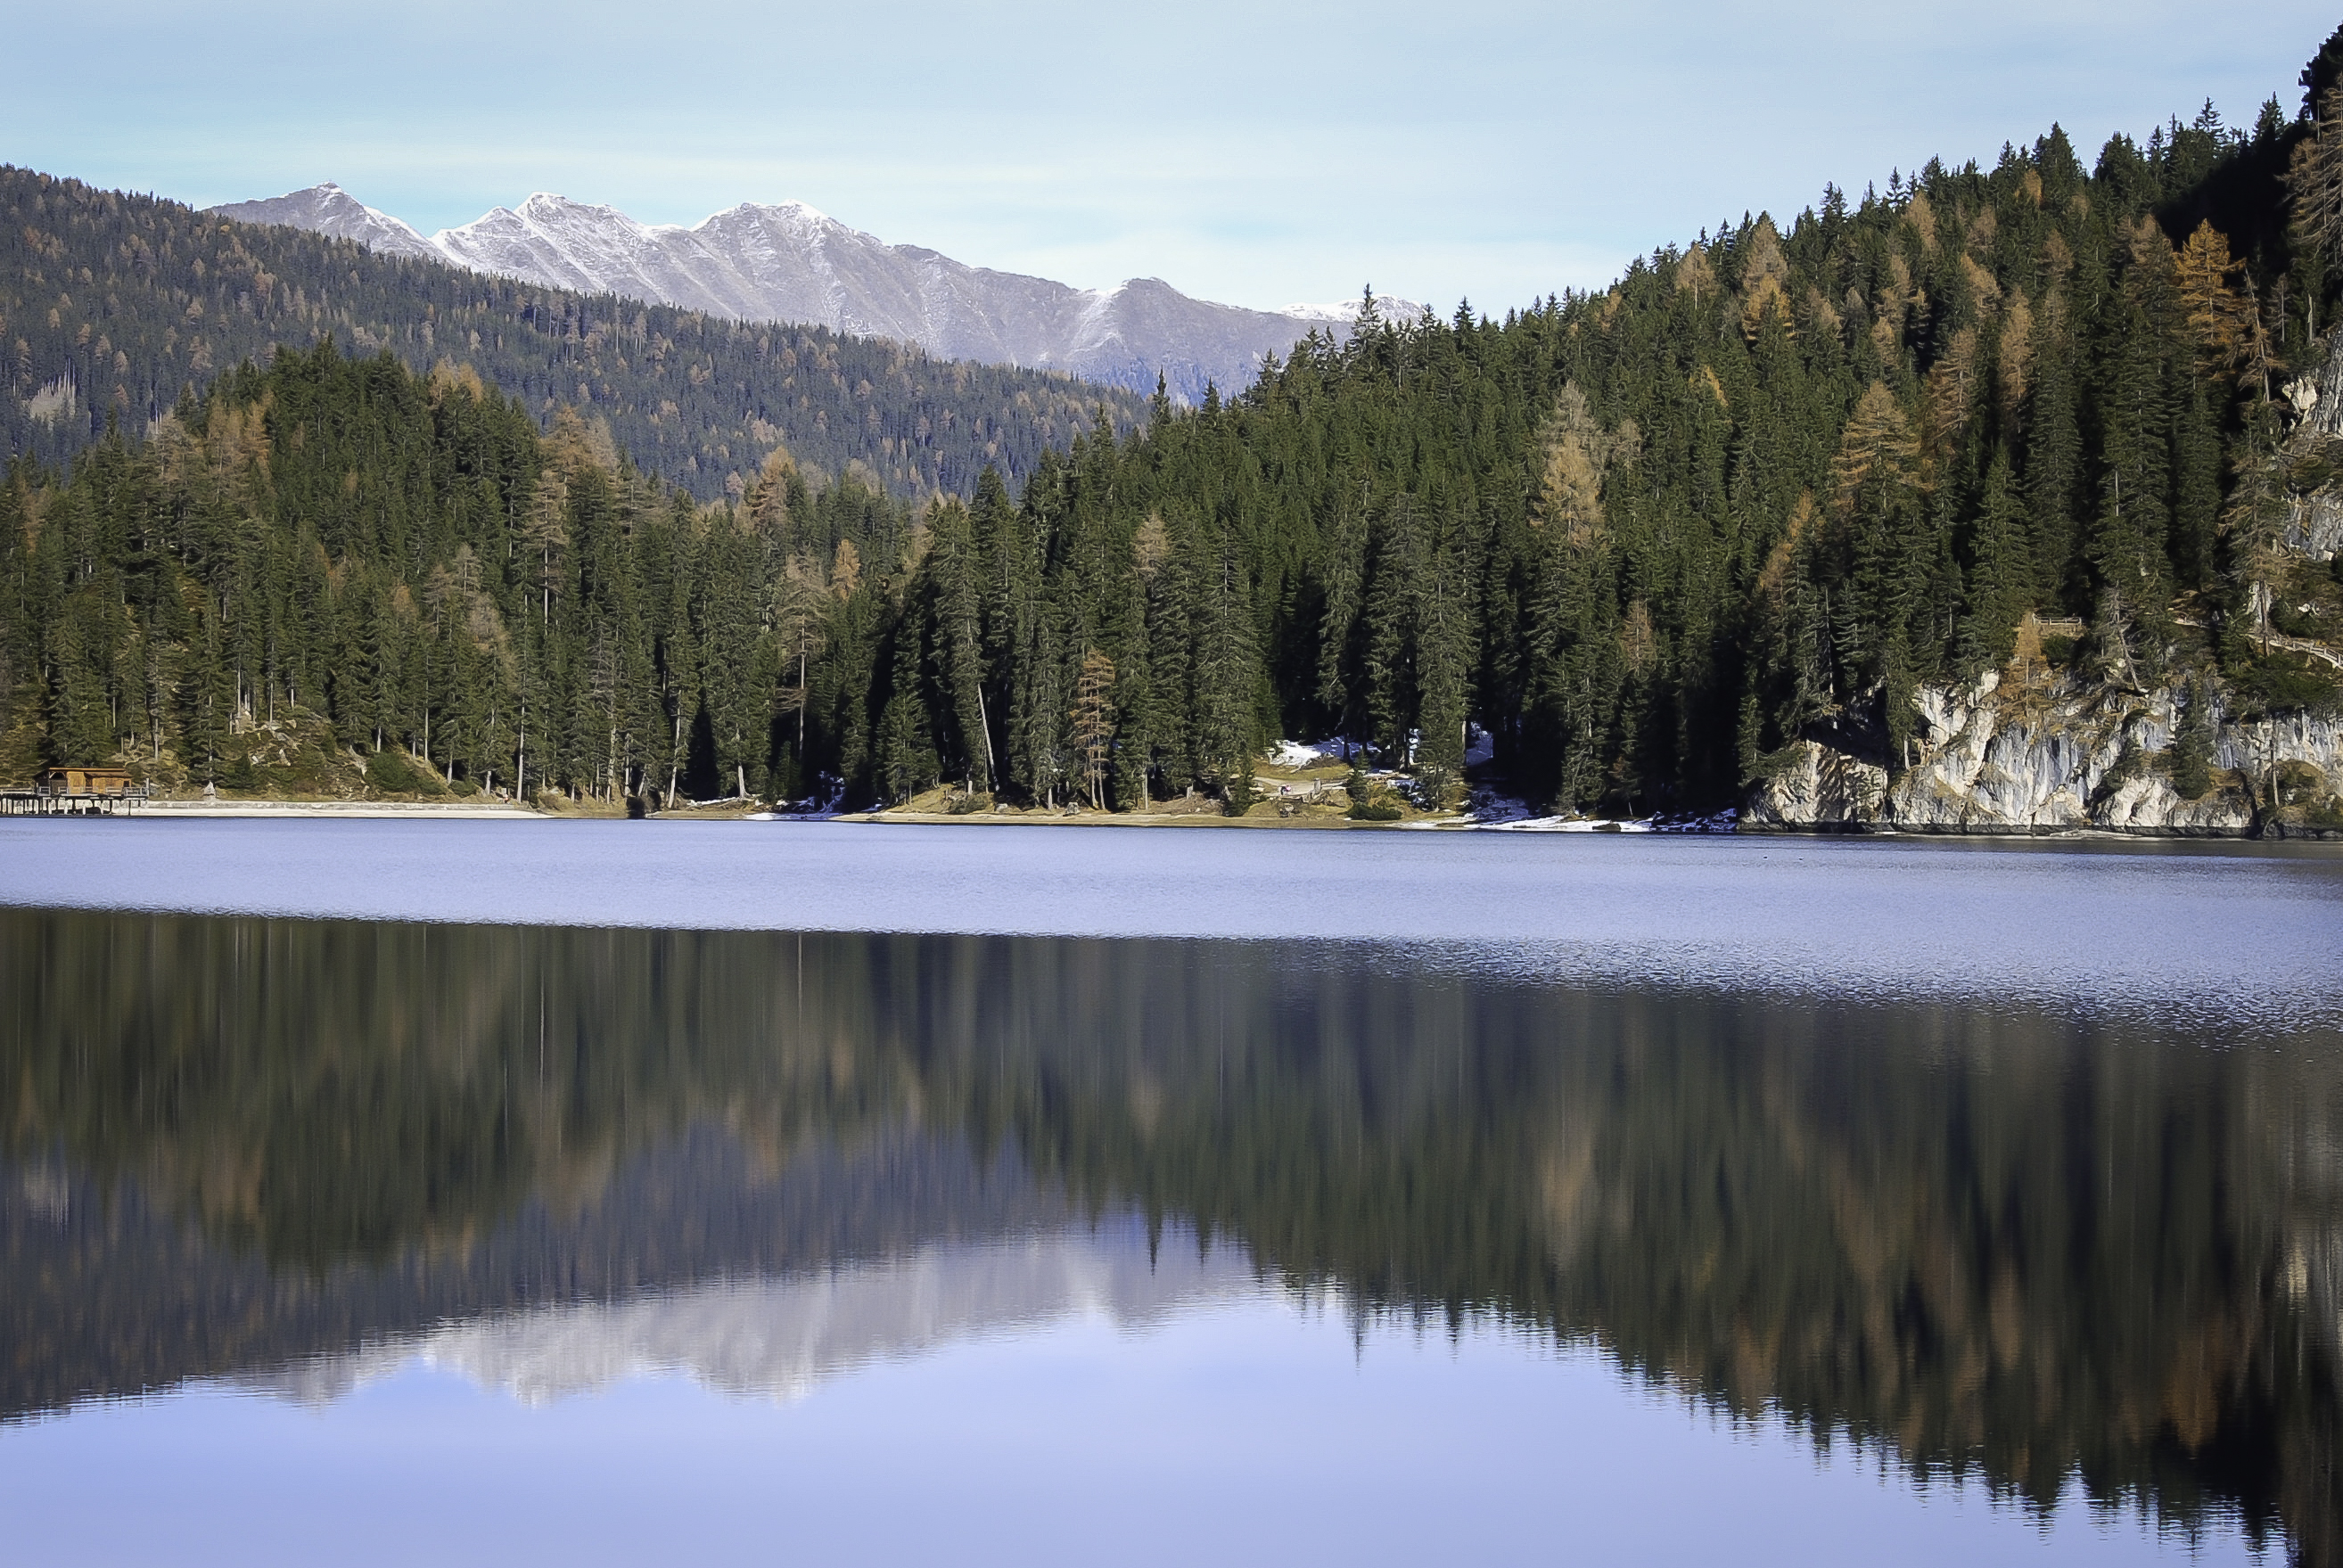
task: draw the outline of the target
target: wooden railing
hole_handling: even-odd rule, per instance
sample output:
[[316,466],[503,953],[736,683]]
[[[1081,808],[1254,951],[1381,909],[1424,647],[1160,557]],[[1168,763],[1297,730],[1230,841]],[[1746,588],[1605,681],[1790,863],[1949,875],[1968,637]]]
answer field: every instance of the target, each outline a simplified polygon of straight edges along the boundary
[[135,812],[151,798],[149,787],[134,782],[116,790],[73,790],[39,783],[31,786],[0,790],[0,816],[107,816]]

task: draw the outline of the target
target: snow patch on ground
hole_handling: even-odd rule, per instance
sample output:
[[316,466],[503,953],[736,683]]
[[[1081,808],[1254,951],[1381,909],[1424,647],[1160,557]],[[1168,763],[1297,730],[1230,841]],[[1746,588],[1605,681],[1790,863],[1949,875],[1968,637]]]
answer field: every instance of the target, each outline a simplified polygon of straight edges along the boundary
[[1526,801],[1487,789],[1474,789],[1467,801],[1466,815],[1475,825],[1490,827],[1523,820],[1533,817],[1532,809]]
[[1343,738],[1338,737],[1313,742],[1282,739],[1271,753],[1270,759],[1278,766],[1297,769],[1303,769],[1343,763],[1346,743],[1354,758],[1360,749],[1358,743],[1345,741]]
[[1664,833],[1731,833],[1737,830],[1737,809],[1729,808],[1716,813],[1704,817],[1678,817],[1655,819],[1651,830]]
[[1729,833],[1737,830],[1737,810],[1730,809],[1704,817],[1679,816],[1619,819],[1558,815],[1483,822],[1479,825],[1498,830],[1544,832],[1607,832],[1677,834],[1698,833]]
[[840,815],[843,809],[845,790],[842,784],[830,775],[820,775],[818,792],[805,799],[779,803],[771,810],[754,813],[743,819],[759,821],[772,820],[791,821],[826,820]]

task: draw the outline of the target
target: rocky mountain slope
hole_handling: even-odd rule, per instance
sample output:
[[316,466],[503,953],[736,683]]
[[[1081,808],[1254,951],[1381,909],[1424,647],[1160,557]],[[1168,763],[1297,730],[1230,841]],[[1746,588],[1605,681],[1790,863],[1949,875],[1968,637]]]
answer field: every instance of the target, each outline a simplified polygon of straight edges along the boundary
[[[589,294],[612,294],[738,320],[818,324],[841,333],[914,343],[940,357],[1055,370],[1145,393],[1161,374],[1176,400],[1199,402],[1209,383],[1231,391],[1250,384],[1267,354],[1283,355],[1312,330],[1346,336],[1355,309],[1349,304],[1265,312],[1191,299],[1157,278],[1131,279],[1109,290],[1082,290],[1046,279],[970,266],[930,249],[886,243],[799,203],[740,205],[690,226],[641,224],[618,210],[544,193],[428,237],[329,183],[281,196],[210,209],[237,222],[286,226],[358,241],[381,253],[441,259],[478,271]],[[1421,307],[1393,301],[1391,307],[1413,316]]]

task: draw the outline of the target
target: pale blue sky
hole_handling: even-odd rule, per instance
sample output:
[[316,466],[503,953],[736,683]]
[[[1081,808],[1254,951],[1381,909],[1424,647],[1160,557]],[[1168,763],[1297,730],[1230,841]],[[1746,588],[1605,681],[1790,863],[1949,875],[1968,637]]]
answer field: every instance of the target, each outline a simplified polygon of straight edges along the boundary
[[2210,98],[2237,122],[2274,91],[2293,109],[2298,69],[2340,19],[2333,0],[2258,0],[2250,6],[1985,0],[1952,5],[1660,4],[1229,5],[984,4],[924,0],[889,5],[415,2],[397,5],[117,0],[101,7],[0,0],[11,58],[0,109],[0,161],[203,203],[272,195],[328,178],[427,232],[543,189],[615,205],[647,221],[690,222],[741,200],[800,199],[889,240],[926,245],[969,262],[1098,286],[1150,274],[1199,297],[1262,307],[1354,295],[1360,283],[1450,309],[1461,296],[1493,311],[1564,286],[1603,284],[1632,256],[1759,206],[1795,212],[1834,180],[1854,191],[1935,155],[1983,161],[2061,121],[2087,156],[2115,128],[2138,134]]

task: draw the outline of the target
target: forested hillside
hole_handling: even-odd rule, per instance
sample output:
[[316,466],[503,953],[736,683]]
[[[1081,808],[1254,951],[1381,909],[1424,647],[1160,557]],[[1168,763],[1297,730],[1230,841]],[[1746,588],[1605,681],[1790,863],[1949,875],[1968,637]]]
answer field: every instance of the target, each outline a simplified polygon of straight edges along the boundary
[[2213,114],[2107,143],[2087,167],[2058,130],[1985,166],[1936,165],[1852,200],[1835,189],[1786,224],[1762,216],[1636,263],[1614,288],[1490,317],[1381,321],[1371,305],[1348,343],[1308,342],[1238,398],[1177,414],[1159,400],[1141,432],[1093,426],[1014,488],[997,473],[916,511],[857,478],[819,485],[778,453],[738,497],[706,504],[659,490],[575,418],[539,438],[536,411],[462,377],[314,351],[226,378],[138,443],[109,442],[61,479],[19,466],[0,505],[8,616],[8,766],[117,750],[206,778],[236,729],[288,708],[321,716],[352,747],[407,747],[455,779],[889,800],[944,779],[1000,799],[1131,806],[1192,788],[1244,798],[1256,749],[1279,735],[1346,733],[1411,769],[1424,799],[1454,798],[1471,723],[1486,729],[1517,791],[1566,809],[1699,808],[1732,801],[1797,745],[1822,738],[1896,774],[1912,759],[1916,693],[2024,657],[2123,690],[2182,692],[2173,744],[2147,759],[2185,794],[2216,789],[2205,734],[2211,716],[2332,709],[2343,590],[2321,533],[2343,444],[2319,391],[2343,232],[2343,99],[2317,119],[2270,102],[2245,131]]
[[328,335],[357,356],[387,348],[420,373],[441,361],[469,367],[545,423],[561,407],[607,426],[616,445],[645,469],[709,499],[738,492],[777,446],[827,474],[860,462],[877,483],[900,494],[968,493],[987,463],[1019,480],[1044,448],[1061,446],[1103,405],[1127,427],[1143,410],[1143,399],[1052,375],[933,360],[916,347],[836,335],[819,327],[762,325],[518,283],[286,228],[225,223],[183,206],[0,166],[0,457],[30,454],[55,464],[81,451],[115,422],[134,433],[245,358],[262,360],[279,344],[307,348]]

